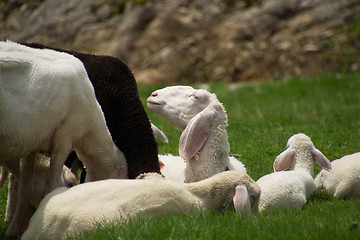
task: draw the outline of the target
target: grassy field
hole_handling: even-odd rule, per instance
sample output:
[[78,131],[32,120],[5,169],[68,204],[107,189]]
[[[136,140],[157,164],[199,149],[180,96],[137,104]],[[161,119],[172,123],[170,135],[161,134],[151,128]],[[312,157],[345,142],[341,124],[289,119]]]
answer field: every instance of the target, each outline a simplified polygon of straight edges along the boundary
[[[285,149],[288,138],[295,133],[303,132],[311,138],[315,146],[331,160],[360,150],[360,73],[350,75],[326,75],[303,79],[291,78],[282,81],[235,85],[230,86],[223,83],[213,83],[208,86],[210,91],[216,94],[227,110],[229,121],[228,129],[231,152],[246,165],[249,175],[255,180],[272,171],[272,163],[276,156]],[[360,239],[360,200],[336,200],[327,195],[324,191],[318,190],[303,210],[285,209],[262,213],[256,216],[239,216],[233,212],[217,213],[206,213],[199,215],[173,215],[149,220],[141,219],[125,224],[119,224],[103,227],[83,237],[74,237],[74,239],[235,239]],[[181,133],[159,116],[148,111],[151,121],[165,132],[169,139],[169,144],[159,143],[159,153],[167,153],[178,154],[178,141]],[[7,227],[3,221],[7,192],[3,190],[0,196],[1,210],[0,230],[2,237]],[[139,87],[139,92],[144,103],[152,91],[163,86]],[[317,165],[314,172],[317,174],[320,169]]]

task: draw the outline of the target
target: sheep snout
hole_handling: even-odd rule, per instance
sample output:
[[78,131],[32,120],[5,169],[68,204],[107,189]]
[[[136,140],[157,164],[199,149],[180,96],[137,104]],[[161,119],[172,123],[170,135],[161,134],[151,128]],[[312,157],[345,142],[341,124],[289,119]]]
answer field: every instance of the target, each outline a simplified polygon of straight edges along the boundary
[[153,107],[150,105],[165,105],[165,101],[158,99],[153,96],[150,96],[147,100],[147,104],[149,108]]

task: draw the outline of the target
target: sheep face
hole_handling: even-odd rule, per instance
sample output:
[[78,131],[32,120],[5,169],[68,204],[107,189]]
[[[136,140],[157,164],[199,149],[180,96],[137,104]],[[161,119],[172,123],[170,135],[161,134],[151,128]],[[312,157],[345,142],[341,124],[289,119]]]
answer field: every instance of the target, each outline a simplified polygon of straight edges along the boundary
[[212,176],[203,180],[196,182],[186,184],[186,187],[194,194],[202,200],[204,208],[215,210],[224,210],[232,207],[235,211],[241,214],[246,213],[258,214],[258,206],[261,193],[261,190],[259,186],[250,176],[245,173],[236,171],[225,171]]
[[212,101],[216,99],[216,95],[210,93],[205,90],[197,90],[189,86],[172,86],[157,90],[151,94],[147,100],[147,105],[150,110],[163,116],[177,129],[184,130],[187,125],[192,118],[207,107]]

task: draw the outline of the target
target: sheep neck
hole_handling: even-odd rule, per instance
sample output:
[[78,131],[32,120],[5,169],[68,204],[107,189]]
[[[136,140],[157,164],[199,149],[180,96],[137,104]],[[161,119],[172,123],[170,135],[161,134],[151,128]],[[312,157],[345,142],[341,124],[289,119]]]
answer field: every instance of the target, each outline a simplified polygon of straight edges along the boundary
[[208,138],[204,145],[198,153],[198,159],[193,158],[187,161],[185,172],[185,182],[192,182],[199,181],[214,175],[225,170],[229,162],[229,156],[230,146],[228,140],[228,135],[226,130],[227,122],[226,118],[221,118],[219,117],[214,119],[210,125],[210,130]]
[[307,149],[297,149],[296,152],[293,163],[292,164],[291,169],[294,170],[298,171],[299,170],[308,172],[313,178],[314,172],[313,174],[314,170],[313,159],[311,151]]

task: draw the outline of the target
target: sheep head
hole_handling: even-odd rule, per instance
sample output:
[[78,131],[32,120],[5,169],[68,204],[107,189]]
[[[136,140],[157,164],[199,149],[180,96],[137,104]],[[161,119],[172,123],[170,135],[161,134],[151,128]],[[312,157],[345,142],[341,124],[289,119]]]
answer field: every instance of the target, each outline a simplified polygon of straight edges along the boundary
[[261,191],[260,187],[258,185],[250,176],[245,173],[236,171],[225,171],[198,182],[191,183],[187,183],[186,186],[191,192],[202,200],[204,208],[214,210],[222,210],[232,208],[241,214],[247,214],[251,213],[256,214],[258,213],[258,207]]
[[[295,169],[295,167],[302,168],[306,169],[312,173],[313,169],[313,162],[317,163],[321,167],[329,171],[332,169],[330,161],[314,146],[310,138],[306,135],[302,133],[298,133],[289,138],[287,145],[287,149],[277,156],[275,160],[273,165],[274,171],[281,171],[285,170],[292,165],[292,169]],[[308,159],[312,160],[311,162]]]
[[[211,123],[215,124],[216,129],[220,129],[220,126],[225,127],[227,126],[227,119],[226,115],[223,110],[223,106],[219,103],[213,103],[204,109],[194,117],[193,117],[184,130],[180,138],[179,145],[179,154],[183,159],[188,160],[193,158],[197,159],[196,155],[204,146],[206,141],[210,138],[214,138],[216,136],[209,137],[212,133],[212,135],[216,134],[214,130],[211,134]],[[205,151],[211,151],[208,146]],[[224,128],[222,131],[226,131]],[[206,158],[209,156],[206,154]],[[227,143],[227,136],[226,141]]]
[[197,90],[189,86],[172,86],[154,91],[147,99],[147,105],[150,110],[161,115],[167,119],[174,127],[180,130],[184,130],[187,125],[191,119],[203,110],[208,106],[215,102],[218,102],[216,95],[212,94],[205,90],[199,89]]

